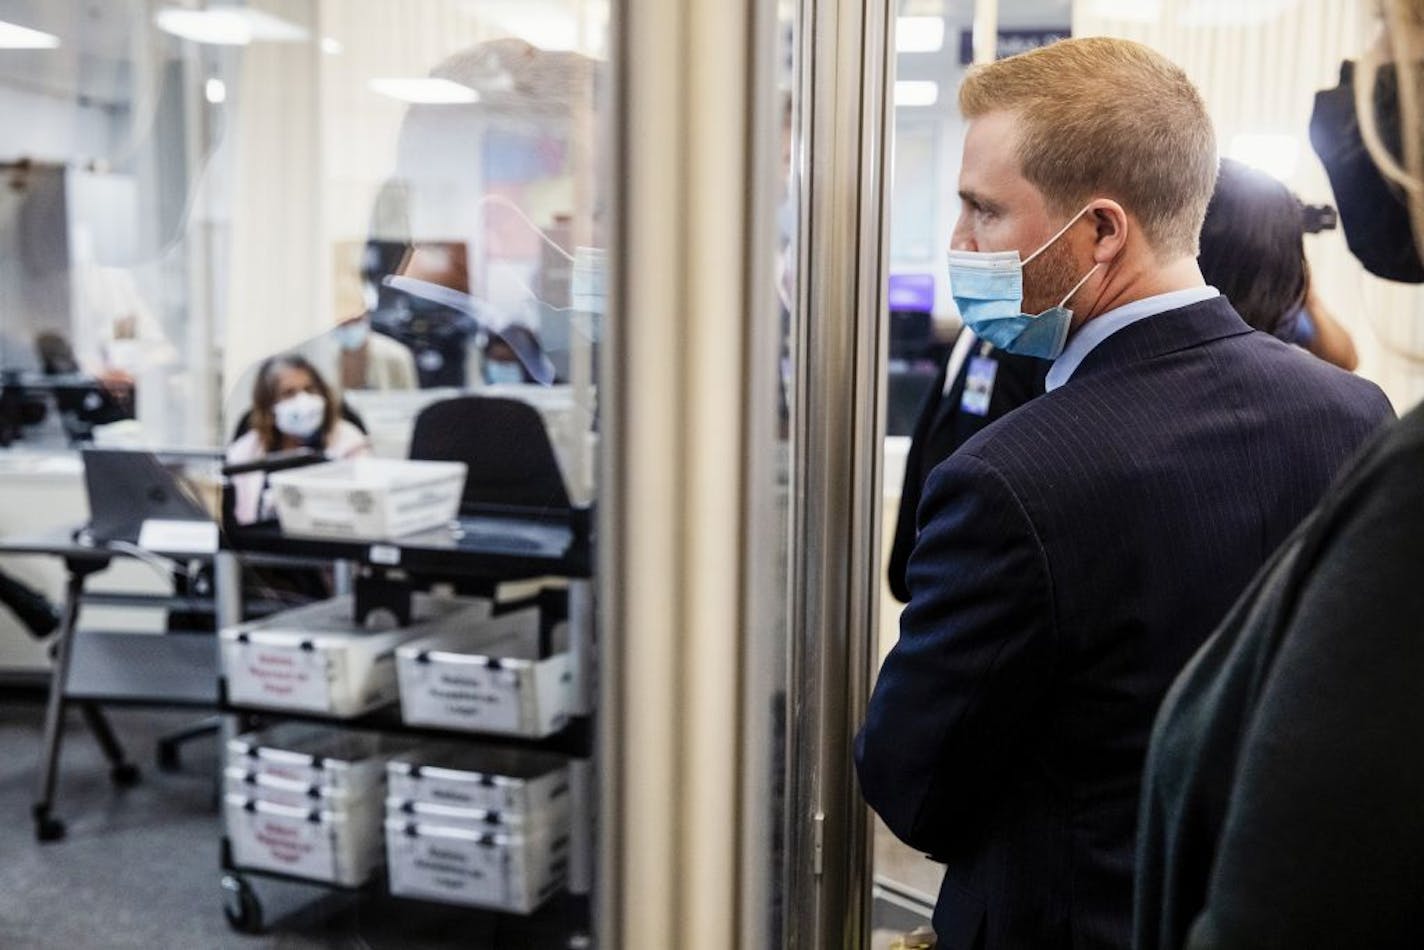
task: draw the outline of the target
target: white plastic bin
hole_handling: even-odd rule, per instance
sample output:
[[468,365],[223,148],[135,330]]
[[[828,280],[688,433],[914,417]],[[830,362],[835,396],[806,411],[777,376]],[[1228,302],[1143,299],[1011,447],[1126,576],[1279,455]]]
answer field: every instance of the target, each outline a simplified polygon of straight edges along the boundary
[[225,795],[226,824],[234,861],[239,867],[275,872],[350,887],[362,885],[382,861],[380,808],[326,810],[290,807],[235,794]]
[[542,659],[539,655],[539,610],[531,608],[486,621],[469,633],[443,633],[410,641],[396,650],[402,715],[407,723],[467,731],[538,737],[548,736],[568,724],[573,682],[571,655],[565,650]]
[[282,529],[287,534],[343,539],[390,539],[444,525],[457,515],[466,477],[466,464],[459,462],[364,458],[325,463],[271,474],[269,480]]
[[394,651],[400,644],[438,632],[458,634],[477,627],[489,612],[488,602],[468,599],[444,599],[416,593],[412,601],[413,621],[410,627],[373,632],[355,624],[353,598],[345,595],[223,630],[219,636],[229,701],[233,704],[319,713],[345,718],[357,716],[397,701],[397,684]]
[[385,824],[390,890],[392,894],[519,913],[530,913],[561,888],[568,875],[569,834],[531,835],[483,833],[466,829],[445,827],[388,817]]
[[460,745],[424,746],[395,757],[387,765],[388,795],[401,801],[516,814],[530,814],[549,811],[570,798],[570,779],[567,761],[561,756],[515,749],[459,747]]
[[569,829],[570,806],[567,796],[542,809],[522,812],[456,807],[447,805],[418,802],[391,797],[386,800],[386,816],[422,824],[487,832],[531,835],[538,834],[566,834]]
[[308,788],[320,788],[355,795],[374,794],[376,803],[381,802],[385,768],[389,757],[409,751],[411,742],[377,734],[317,725],[288,723],[235,737],[227,742],[227,766],[258,778],[270,778]]

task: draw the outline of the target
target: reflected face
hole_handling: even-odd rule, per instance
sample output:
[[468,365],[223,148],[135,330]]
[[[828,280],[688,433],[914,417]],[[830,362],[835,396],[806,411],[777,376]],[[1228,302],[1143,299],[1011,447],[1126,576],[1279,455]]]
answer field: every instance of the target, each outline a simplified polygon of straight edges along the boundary
[[310,373],[303,369],[291,367],[280,367],[277,372],[274,390],[277,404],[300,393],[306,393],[314,395],[321,395],[315,381]]
[[[1017,250],[1022,260],[1040,249],[1065,223],[1052,215],[1042,193],[1021,174],[1017,150],[1019,142],[1018,119],[1014,113],[999,110],[971,120],[967,126],[959,184],[961,208],[950,243],[953,250],[988,252]],[[1024,268],[1024,311],[1035,314],[1056,305],[1078,277],[1069,242],[1071,235],[1067,233]]]

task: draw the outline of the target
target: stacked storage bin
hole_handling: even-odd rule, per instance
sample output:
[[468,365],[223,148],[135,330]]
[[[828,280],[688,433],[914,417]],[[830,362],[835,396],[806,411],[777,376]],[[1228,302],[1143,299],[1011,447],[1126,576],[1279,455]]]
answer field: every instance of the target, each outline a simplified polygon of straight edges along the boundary
[[410,627],[377,629],[356,622],[353,597],[344,595],[274,614],[263,619],[223,629],[220,637],[228,700],[236,705],[319,714],[339,718],[352,718],[394,703],[397,699],[396,648],[407,641],[437,634],[463,635],[476,628],[491,613],[489,601],[464,598],[442,598],[419,593],[412,596]]
[[546,656],[541,649],[541,614],[537,608],[529,608],[407,641],[396,650],[402,718],[406,723],[456,730],[536,738],[547,737],[568,725],[572,700],[572,659],[566,644],[566,624],[552,630],[552,649]]
[[393,894],[518,913],[530,913],[561,888],[567,878],[570,841],[570,791],[568,762],[558,756],[522,750],[446,745],[422,748],[394,757],[389,763],[385,828],[390,888]]
[[385,766],[390,756],[411,746],[375,734],[300,724],[285,724],[229,740],[225,773],[225,818],[234,861],[238,866],[350,887],[362,885],[381,864],[381,805],[385,792]]

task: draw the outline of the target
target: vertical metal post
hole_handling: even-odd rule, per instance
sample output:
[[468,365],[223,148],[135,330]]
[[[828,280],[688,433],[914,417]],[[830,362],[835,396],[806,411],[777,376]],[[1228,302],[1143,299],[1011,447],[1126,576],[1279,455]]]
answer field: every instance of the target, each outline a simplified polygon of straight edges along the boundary
[[791,689],[788,728],[790,817],[787,831],[789,944],[797,948],[856,947],[867,941],[871,880],[868,812],[860,798],[852,768],[851,743],[866,703],[875,649],[883,398],[885,245],[884,208],[888,162],[889,91],[893,86],[889,0],[802,0],[804,34],[801,76],[803,171],[796,412],[793,428],[792,630]]

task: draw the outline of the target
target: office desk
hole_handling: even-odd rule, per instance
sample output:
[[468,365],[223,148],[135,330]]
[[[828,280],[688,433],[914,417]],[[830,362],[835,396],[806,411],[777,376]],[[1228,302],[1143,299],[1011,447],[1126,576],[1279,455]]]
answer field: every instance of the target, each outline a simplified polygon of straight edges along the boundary
[[[111,764],[111,779],[120,787],[136,783],[140,774],[126,756],[101,710],[100,703],[137,703],[217,709],[217,638],[205,633],[164,635],[78,631],[79,609],[85,603],[216,613],[215,597],[110,592],[87,596],[84,588],[89,577],[105,570],[115,558],[142,558],[145,554],[133,548],[76,540],[72,530],[59,530],[0,538],[0,554],[46,556],[63,560],[67,573],[62,622],[51,643],[54,656],[46,709],[43,744],[33,816],[39,841],[52,841],[64,837],[65,825],[51,814],[54,804],[66,706],[75,702]],[[147,552],[190,565],[213,563],[213,554]]]

